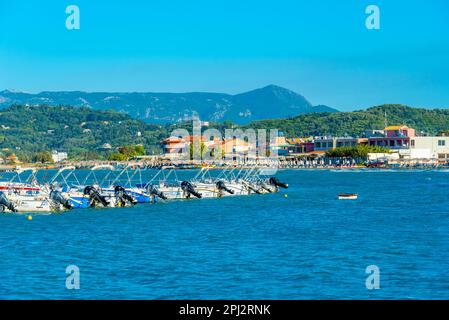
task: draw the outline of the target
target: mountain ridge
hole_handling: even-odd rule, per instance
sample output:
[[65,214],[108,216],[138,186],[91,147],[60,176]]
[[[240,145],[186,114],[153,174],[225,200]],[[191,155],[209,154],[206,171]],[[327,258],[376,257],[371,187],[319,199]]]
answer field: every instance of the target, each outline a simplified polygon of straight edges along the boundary
[[141,120],[152,123],[174,123],[196,118],[206,121],[222,121],[229,120],[239,124],[244,124],[253,121],[271,118],[277,119],[317,112],[339,112],[335,109],[324,105],[314,106],[303,96],[291,90],[275,85],[269,85],[264,87],[233,95],[224,93],[206,92],[187,92],[183,93],[155,92],[95,92],[73,91],[43,91],[35,94],[8,90],[0,91],[0,110],[15,104],[36,106],[45,104],[50,105],[68,105],[78,107],[89,107],[96,110],[113,110],[126,113]]

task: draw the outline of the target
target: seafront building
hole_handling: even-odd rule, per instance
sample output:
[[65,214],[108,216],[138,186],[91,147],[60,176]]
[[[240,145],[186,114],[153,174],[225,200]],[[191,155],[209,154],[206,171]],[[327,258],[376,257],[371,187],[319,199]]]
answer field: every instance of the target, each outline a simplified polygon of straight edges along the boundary
[[163,152],[165,156],[170,157],[181,154],[187,149],[188,145],[187,146],[187,141],[181,137],[177,137],[171,136],[162,141]]
[[415,137],[411,138],[410,143],[410,148],[402,151],[403,157],[407,157],[411,159],[437,159],[440,161],[449,161],[449,137],[441,136],[434,137]]
[[410,138],[415,137],[415,129],[404,126],[389,126],[380,131],[368,137],[368,142],[370,146],[380,146],[395,150],[396,149],[408,149],[410,146]]
[[53,150],[52,153],[52,161],[56,163],[61,162],[68,159],[68,155],[67,152],[59,152],[55,150]]
[[316,137],[314,140],[314,151],[326,151],[342,147],[354,147],[358,145],[368,144],[368,139],[364,138],[344,137],[331,137],[325,136],[323,137]]
[[297,138],[287,139],[287,143],[289,144],[287,148],[288,152],[288,154],[309,154],[313,152],[314,152],[314,141],[313,137],[309,137],[307,138]]

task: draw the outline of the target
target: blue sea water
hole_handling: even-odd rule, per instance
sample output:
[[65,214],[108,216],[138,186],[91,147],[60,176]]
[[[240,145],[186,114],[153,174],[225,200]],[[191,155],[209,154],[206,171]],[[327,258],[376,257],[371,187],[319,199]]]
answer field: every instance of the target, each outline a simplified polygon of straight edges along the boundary
[[[285,170],[277,174],[278,178],[289,183],[290,189],[278,194],[158,203],[120,209],[84,209],[57,215],[35,215],[31,222],[22,215],[0,215],[0,298],[5,299],[440,299],[449,297],[449,171],[318,171]],[[66,290],[66,268],[69,264],[80,267],[80,290]],[[380,289],[368,290],[364,284],[368,275],[364,272],[368,265],[377,265],[380,271]],[[341,192],[359,193],[357,201],[340,201],[335,198]]]

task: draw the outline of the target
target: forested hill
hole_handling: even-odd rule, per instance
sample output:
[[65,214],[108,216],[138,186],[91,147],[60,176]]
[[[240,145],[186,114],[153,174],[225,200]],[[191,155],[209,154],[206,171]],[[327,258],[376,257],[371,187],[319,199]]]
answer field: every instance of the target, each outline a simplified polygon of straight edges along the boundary
[[341,136],[346,134],[354,136],[360,136],[365,130],[376,129],[383,129],[385,126],[385,113],[386,113],[388,125],[400,125],[404,124],[416,129],[418,133],[423,132],[427,134],[436,134],[440,132],[449,130],[449,109],[431,109],[413,108],[402,105],[381,105],[364,110],[349,112],[308,114],[281,120],[266,120],[253,122],[245,127],[250,128],[278,129],[289,137],[325,135]]
[[20,160],[28,160],[35,153],[52,150],[67,151],[70,157],[84,159],[97,158],[102,154],[101,147],[105,144],[110,144],[113,152],[116,147],[133,144],[144,144],[150,154],[152,146],[157,146],[160,140],[166,136],[165,127],[148,124],[132,118],[127,114],[110,111],[99,111],[84,107],[22,106],[16,105],[0,111],[0,147],[3,155],[8,152],[17,154]]

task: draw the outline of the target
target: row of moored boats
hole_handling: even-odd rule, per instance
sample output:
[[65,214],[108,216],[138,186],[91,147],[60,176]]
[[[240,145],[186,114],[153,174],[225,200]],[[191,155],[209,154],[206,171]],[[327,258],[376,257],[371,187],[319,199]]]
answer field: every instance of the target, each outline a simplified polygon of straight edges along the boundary
[[154,203],[160,200],[166,201],[184,199],[219,198],[223,197],[273,193],[278,192],[280,188],[288,188],[287,184],[280,182],[276,177],[265,175],[258,169],[245,170],[229,169],[222,170],[219,174],[214,176],[209,169],[202,169],[193,177],[189,179],[178,179],[176,172],[172,170],[161,170],[153,173],[151,177],[145,180],[140,169],[125,168],[118,170],[110,166],[97,166],[84,173],[84,179],[79,179],[80,171],[76,171],[74,167],[68,167],[60,169],[47,181],[40,181],[36,169],[25,169],[17,170],[11,178],[5,181],[0,181],[0,212],[59,212],[78,208],[103,207],[124,207],[131,206],[141,203]]

